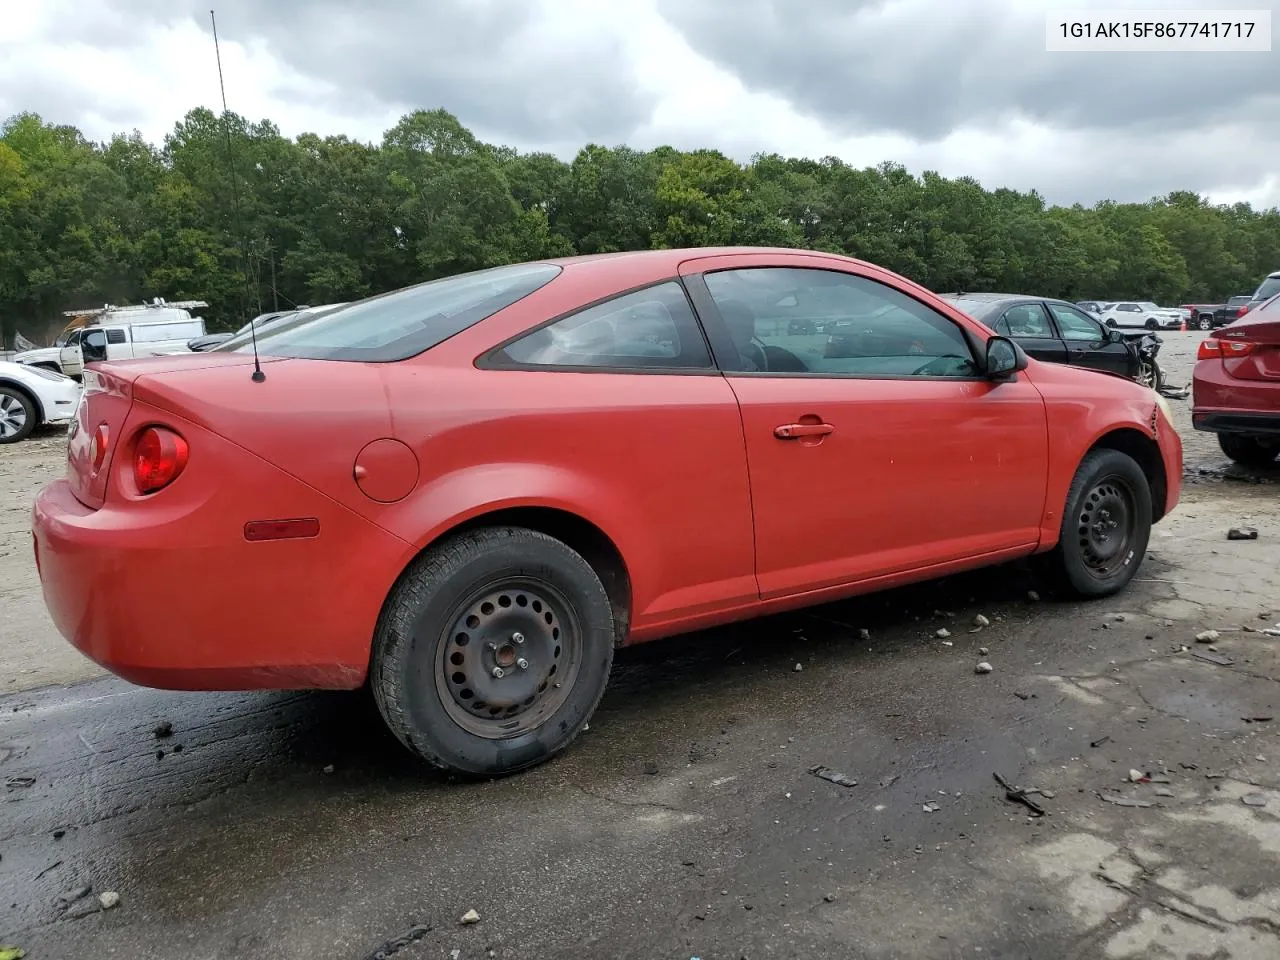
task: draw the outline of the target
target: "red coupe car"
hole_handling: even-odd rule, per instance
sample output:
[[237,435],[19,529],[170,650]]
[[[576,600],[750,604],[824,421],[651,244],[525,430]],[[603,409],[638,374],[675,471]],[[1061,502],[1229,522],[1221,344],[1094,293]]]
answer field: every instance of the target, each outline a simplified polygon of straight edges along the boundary
[[[357,688],[368,682],[393,733],[426,761],[461,774],[496,775],[530,767],[567,747],[601,700],[616,647],[1032,555],[1067,590],[1083,597],[1108,596],[1126,585],[1143,558],[1151,529],[1179,500],[1182,450],[1162,397],[1121,377],[1030,360],[1017,346],[903,277],[842,255],[754,248],[633,252],[507,266],[426,283],[273,328],[199,355],[103,363],[90,370],[69,443],[68,475],[42,490],[34,507],[35,550],[46,602],[60,631],[85,654],[127,680],[170,689]],[[826,331],[839,328],[844,349],[828,357]]]
[[1199,347],[1193,375],[1193,426],[1198,430],[1216,433],[1222,450],[1231,459],[1246,466],[1261,467],[1274,463],[1280,454],[1280,294],[1276,294],[1229,325],[1214,331]]

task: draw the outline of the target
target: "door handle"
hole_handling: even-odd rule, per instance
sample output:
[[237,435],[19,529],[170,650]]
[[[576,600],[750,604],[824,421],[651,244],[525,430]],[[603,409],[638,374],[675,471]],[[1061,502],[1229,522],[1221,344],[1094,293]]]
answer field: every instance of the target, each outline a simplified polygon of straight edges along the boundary
[[774,436],[779,439],[797,439],[809,437],[822,437],[830,434],[836,429],[832,425],[825,423],[793,423],[777,426],[774,430]]

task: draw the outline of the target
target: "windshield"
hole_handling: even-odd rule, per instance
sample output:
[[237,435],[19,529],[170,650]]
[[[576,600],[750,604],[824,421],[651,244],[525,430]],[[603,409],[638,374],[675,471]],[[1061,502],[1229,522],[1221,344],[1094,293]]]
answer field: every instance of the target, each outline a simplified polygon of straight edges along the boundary
[[[323,313],[299,313],[256,328],[258,352],[264,355],[297,358],[377,362],[400,361],[423,352],[505,308],[546,285],[561,272],[561,267],[541,262],[493,268],[432,281],[335,308]],[[222,352],[252,352],[252,338],[242,333],[217,348]]]
[[1280,275],[1275,275],[1266,278],[1252,296],[1252,301],[1264,300],[1269,298],[1280,292]]

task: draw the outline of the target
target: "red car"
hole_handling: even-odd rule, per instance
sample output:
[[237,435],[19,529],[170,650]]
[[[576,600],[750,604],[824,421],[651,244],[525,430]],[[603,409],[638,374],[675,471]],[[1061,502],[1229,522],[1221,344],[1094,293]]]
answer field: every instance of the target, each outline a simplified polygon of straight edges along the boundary
[[[1074,595],[1107,596],[1127,585],[1146,550],[1151,529],[1179,500],[1182,449],[1162,397],[1124,378],[1031,360],[1016,346],[905,278],[848,257],[790,250],[700,249],[625,253],[501,267],[419,285],[263,331],[254,345],[241,336],[208,353],[96,365],[70,437],[68,476],[43,489],[34,507],[35,550],[46,602],[61,633],[95,661],[134,683],[178,689],[371,688],[390,727],[409,748],[439,768],[491,776],[530,767],[565,748],[601,700],[616,647],[1032,555]],[[826,358],[824,330],[838,323],[848,349]]]
[[1193,426],[1198,430],[1216,433],[1223,452],[1231,459],[1244,465],[1258,467],[1272,464],[1280,453],[1280,295],[1275,295],[1228,326],[1214,331],[1199,347],[1193,375]]

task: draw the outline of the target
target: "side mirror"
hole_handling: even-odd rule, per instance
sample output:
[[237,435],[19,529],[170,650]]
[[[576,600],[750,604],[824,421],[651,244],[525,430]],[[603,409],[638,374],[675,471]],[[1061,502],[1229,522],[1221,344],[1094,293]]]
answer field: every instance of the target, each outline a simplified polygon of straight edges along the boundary
[[985,361],[985,372],[987,377],[998,380],[1009,379],[1017,372],[1027,367],[1027,356],[1011,339],[996,335],[987,341]]

